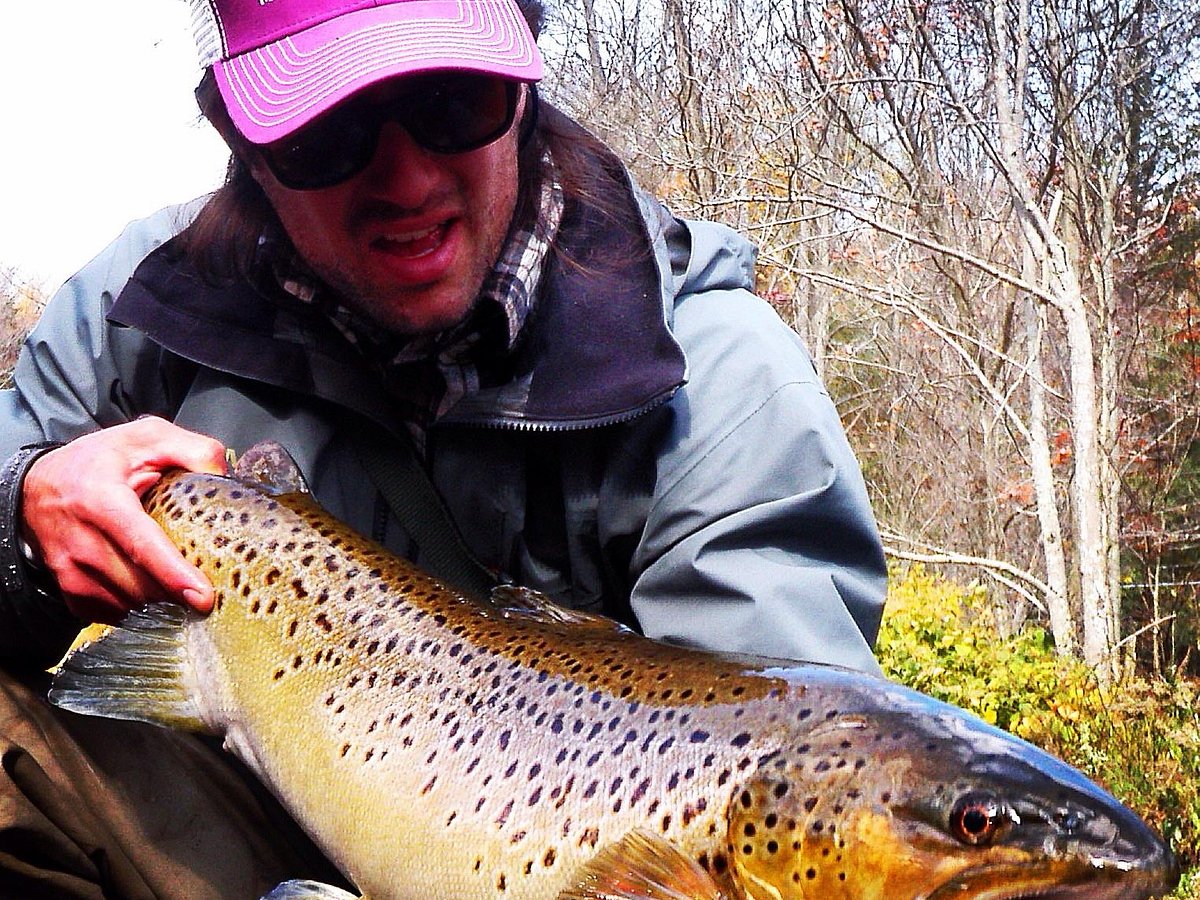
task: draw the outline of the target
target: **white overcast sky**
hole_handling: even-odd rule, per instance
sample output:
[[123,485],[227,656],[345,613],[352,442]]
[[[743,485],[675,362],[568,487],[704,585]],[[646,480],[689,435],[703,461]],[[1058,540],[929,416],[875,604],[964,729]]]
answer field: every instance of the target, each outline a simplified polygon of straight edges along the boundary
[[199,120],[191,93],[200,77],[185,0],[0,0],[0,267],[15,267],[21,275],[51,291],[105,246],[131,220],[212,189],[221,181],[226,154],[218,136]]

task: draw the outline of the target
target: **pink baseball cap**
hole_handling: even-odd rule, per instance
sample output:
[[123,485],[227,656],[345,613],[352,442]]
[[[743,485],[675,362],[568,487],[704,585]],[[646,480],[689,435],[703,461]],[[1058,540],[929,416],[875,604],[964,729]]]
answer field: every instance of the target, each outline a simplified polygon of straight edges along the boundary
[[201,66],[213,66],[218,86],[236,128],[251,143],[262,144],[282,139],[357,91],[386,78],[435,70],[458,70],[492,74],[510,79],[531,82],[542,78],[542,62],[530,29],[514,0],[191,0],[193,23]]

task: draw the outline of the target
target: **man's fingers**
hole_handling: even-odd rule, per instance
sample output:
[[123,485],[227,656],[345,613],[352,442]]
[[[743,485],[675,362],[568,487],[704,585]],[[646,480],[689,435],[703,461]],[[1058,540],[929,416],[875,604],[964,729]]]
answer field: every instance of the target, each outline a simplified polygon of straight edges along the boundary
[[132,608],[147,602],[165,599],[160,585],[140,576],[138,571],[102,535],[81,529],[70,554],[64,554],[56,548],[53,555],[47,562],[54,574],[68,607],[75,615],[88,621],[100,621],[110,624],[116,623]]
[[212,438],[187,430],[158,417],[145,417],[117,428],[129,428],[128,438],[131,445],[131,470],[140,474],[146,472],[160,474],[169,468],[182,468],[192,471],[213,474],[225,474],[227,469],[224,445]]
[[113,621],[130,608],[154,599],[181,602],[204,614],[212,608],[213,591],[205,576],[188,562],[141,506],[141,497],[166,471],[175,468],[218,474],[226,472],[224,447],[217,441],[157,418],[145,418],[85,435],[41,457],[29,468],[22,489],[22,531],[56,578],[73,611],[88,610],[93,618]]
[[136,502],[125,516],[114,515],[108,521],[129,523],[115,531],[116,538],[93,527],[80,526],[68,554],[57,548],[48,563],[73,613],[92,621],[117,622],[131,609],[152,602],[166,601],[181,602],[201,613],[208,613],[212,604],[212,590],[203,574],[189,564],[152,519],[146,516]]
[[182,602],[200,612],[208,612],[212,604],[212,588],[206,577],[186,559],[156,523],[137,506],[137,517],[130,517],[130,526],[114,536],[116,552],[125,558],[137,572],[159,588],[158,595],[177,602]]

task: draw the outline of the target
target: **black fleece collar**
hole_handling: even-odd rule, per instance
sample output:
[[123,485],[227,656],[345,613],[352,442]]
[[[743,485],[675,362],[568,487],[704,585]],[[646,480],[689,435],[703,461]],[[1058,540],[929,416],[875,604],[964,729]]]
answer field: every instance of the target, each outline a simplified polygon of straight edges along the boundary
[[[551,254],[544,277],[544,292],[511,355],[509,375],[503,383],[466,398],[442,420],[450,424],[480,424],[532,428],[588,427],[628,419],[668,398],[684,380],[685,359],[663,318],[659,269],[625,169],[613,157],[595,159],[607,187],[623,213],[620,226],[590,206],[572,200],[567,203],[558,235],[563,252]],[[172,353],[228,374],[348,406],[392,428],[399,426],[385,389],[357,352],[320,313],[273,295],[272,286],[240,281],[218,286],[205,282],[170,241],[144,259],[114,304],[108,318],[116,324],[137,328]],[[578,127],[559,115],[557,127]]]

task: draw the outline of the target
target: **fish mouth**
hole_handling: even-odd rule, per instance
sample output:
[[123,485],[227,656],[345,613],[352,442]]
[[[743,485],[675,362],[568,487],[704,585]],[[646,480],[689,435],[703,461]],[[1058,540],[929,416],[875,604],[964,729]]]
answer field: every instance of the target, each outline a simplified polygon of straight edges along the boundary
[[982,868],[961,873],[926,896],[925,900],[1040,900],[1147,900],[1164,895],[1178,883],[1179,871],[1173,856],[1168,855],[1154,864],[1139,866],[1143,877],[1131,879],[1128,865],[1094,859],[1092,865],[1100,869],[1110,869],[1113,880],[1111,884],[1097,879],[1095,869],[1089,872],[1065,873],[1048,867],[1043,871],[1032,872],[1024,867]]
[[1058,886],[1052,888],[1027,890],[992,892],[976,895],[976,900],[1144,900],[1157,895],[1153,893],[1144,893],[1130,894],[1127,886],[1116,885],[1106,888],[1091,885],[1072,888],[1065,888]]
[[928,900],[964,900],[968,898],[972,900],[1149,900],[1149,898],[1162,896],[1166,888],[1159,889],[1149,888],[1142,890],[1135,888],[1132,894],[1129,885],[1114,885],[1108,886],[1086,885],[1067,887],[1059,885],[1044,887],[1026,887],[1000,886],[984,888],[982,892],[976,893],[959,881],[928,895]]

